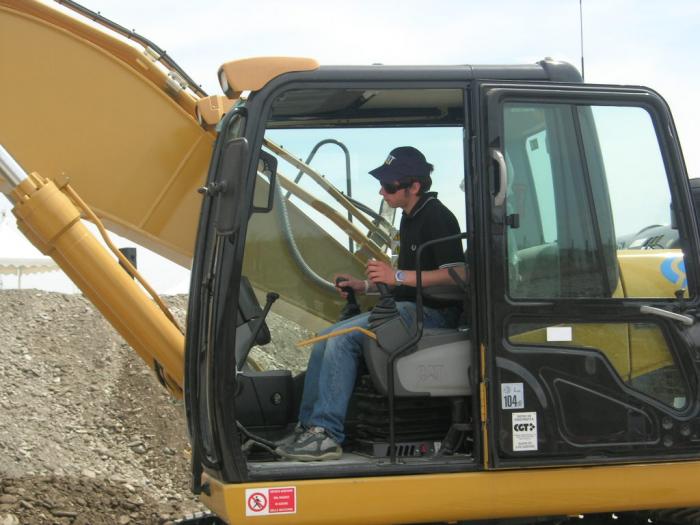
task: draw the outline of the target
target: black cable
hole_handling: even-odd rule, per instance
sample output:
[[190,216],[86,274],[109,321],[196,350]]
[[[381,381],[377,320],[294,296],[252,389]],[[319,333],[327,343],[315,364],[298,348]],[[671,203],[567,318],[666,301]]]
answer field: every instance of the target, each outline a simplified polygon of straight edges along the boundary
[[127,38],[135,41],[148,48],[152,49],[158,56],[158,60],[164,63],[182,77],[190,89],[198,95],[205,98],[208,94],[168,55],[166,51],[162,49],[153,42],[135,32],[135,30],[130,30],[103,16],[98,12],[93,11],[72,0],[55,0],[58,4],[63,5],[72,10],[77,12],[94,21],[109,28]]

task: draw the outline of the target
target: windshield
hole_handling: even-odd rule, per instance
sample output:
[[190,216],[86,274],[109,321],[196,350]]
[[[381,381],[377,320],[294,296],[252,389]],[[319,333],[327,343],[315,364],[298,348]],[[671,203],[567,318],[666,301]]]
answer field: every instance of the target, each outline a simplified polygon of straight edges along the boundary
[[[432,191],[457,215],[462,231],[466,228],[464,181],[462,92],[458,90],[361,90],[289,91],[277,99],[265,133],[264,149],[278,158],[277,179],[278,193],[272,213],[253,215],[249,223],[243,272],[259,292],[273,290],[281,294],[281,300],[274,310],[315,331],[336,320],[345,303],[333,288],[333,277],[340,272],[362,277],[368,257],[393,261],[397,256],[397,234],[402,211],[388,208],[379,192],[380,184],[368,172],[384,163],[390,150],[400,146],[417,147],[434,166]],[[266,178],[259,174],[256,189],[256,205],[261,205],[268,195]],[[303,109],[308,117],[297,120],[293,113]]]

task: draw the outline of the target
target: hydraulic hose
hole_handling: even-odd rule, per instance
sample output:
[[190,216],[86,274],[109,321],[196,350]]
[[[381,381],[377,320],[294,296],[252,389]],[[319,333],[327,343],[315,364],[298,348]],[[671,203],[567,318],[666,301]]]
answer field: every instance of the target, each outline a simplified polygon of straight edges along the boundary
[[279,184],[275,184],[275,204],[276,215],[280,223],[282,232],[290,253],[294,260],[305,276],[318,286],[330,292],[335,292],[335,285],[317,274],[308,264],[304,259],[297,245],[292,232],[287,208],[285,199]]
[[[346,182],[346,195],[348,199],[352,198],[351,174],[350,159],[350,154],[348,148],[340,141],[333,139],[325,139],[317,143],[313,148],[306,160],[305,164],[309,165],[319,149],[326,144],[331,144],[336,145],[343,151],[345,158]],[[304,173],[303,170],[299,170],[294,182],[298,184]],[[352,239],[348,238],[348,248],[350,252],[354,251],[354,245]],[[352,223],[353,215],[348,210],[348,220]],[[289,198],[290,192],[285,195],[285,200]]]

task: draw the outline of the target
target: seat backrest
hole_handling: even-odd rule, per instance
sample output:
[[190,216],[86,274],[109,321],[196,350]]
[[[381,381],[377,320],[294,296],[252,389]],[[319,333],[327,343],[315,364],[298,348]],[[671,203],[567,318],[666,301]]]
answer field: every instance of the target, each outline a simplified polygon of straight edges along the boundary
[[[466,396],[472,393],[471,375],[472,347],[468,333],[452,329],[426,329],[416,348],[409,353],[404,355],[397,360],[394,390],[396,397],[435,397]],[[374,340],[367,338],[364,347],[364,355],[374,387],[385,396],[388,392],[387,371],[389,355],[381,349]]]

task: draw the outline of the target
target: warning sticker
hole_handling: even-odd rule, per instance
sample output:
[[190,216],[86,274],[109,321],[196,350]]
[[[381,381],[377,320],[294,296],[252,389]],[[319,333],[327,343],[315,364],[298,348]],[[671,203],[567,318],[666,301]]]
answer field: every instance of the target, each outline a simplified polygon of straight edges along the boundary
[[537,430],[537,416],[536,412],[521,412],[512,414],[513,447],[513,451],[534,451],[538,449]]
[[276,487],[274,488],[266,488],[246,489],[245,497],[246,501],[246,516],[258,516],[276,514],[292,514],[296,513],[296,487]]
[[503,410],[524,409],[524,392],[523,383],[501,383],[502,408]]

